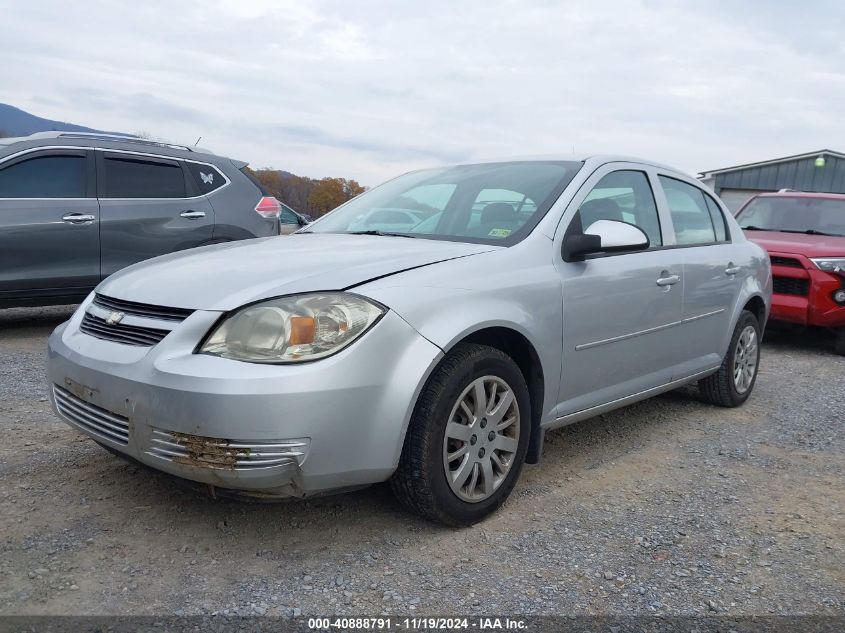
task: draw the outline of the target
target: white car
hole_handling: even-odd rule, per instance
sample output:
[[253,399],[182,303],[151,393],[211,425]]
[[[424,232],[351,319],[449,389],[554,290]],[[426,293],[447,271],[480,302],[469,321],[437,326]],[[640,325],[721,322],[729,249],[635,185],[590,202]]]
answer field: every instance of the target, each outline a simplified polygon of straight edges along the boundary
[[[208,247],[139,264],[109,277],[49,339],[49,380],[52,403],[60,417],[110,449],[177,476],[260,498],[320,494],[389,480],[402,503],[422,516],[451,525],[473,524],[497,508],[513,489],[524,462],[538,463],[546,431],[697,381],[710,402],[735,407],[749,398],[757,376],[760,336],[769,314],[772,283],[768,255],[746,237],[719,201],[693,177],[648,161],[596,156],[573,159],[459,165],[410,173],[363,194],[291,236]],[[377,213],[407,200],[427,200],[437,218],[394,233],[381,230]]]

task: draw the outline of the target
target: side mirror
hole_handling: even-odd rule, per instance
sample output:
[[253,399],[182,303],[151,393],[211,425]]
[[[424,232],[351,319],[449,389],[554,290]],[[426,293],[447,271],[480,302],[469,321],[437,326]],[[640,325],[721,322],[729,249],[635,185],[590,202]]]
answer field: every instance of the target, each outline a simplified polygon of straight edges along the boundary
[[570,262],[583,260],[586,255],[602,253],[610,253],[633,252],[647,249],[650,244],[648,236],[637,226],[624,222],[613,220],[598,220],[590,225],[583,233],[577,233],[566,235],[563,240],[562,255],[564,260]]
[[305,226],[309,223],[308,222],[303,216],[299,215],[297,215],[297,220],[299,225],[301,226]]

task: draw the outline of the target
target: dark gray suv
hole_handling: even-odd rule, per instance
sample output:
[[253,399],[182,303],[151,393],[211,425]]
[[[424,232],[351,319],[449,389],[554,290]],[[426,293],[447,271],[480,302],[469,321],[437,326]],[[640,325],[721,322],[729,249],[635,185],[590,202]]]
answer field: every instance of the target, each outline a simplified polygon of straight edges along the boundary
[[79,302],[103,279],[121,268],[151,257],[202,245],[280,234],[280,204],[246,171],[247,163],[211,154],[205,150],[116,135],[45,132],[26,137],[0,139],[0,307]]

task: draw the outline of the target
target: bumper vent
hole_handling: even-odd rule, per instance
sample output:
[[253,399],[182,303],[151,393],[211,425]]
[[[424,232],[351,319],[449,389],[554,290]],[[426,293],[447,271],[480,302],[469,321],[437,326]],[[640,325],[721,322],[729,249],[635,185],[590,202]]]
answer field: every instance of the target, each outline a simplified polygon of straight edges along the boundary
[[122,312],[127,315],[178,322],[182,321],[192,314],[194,310],[166,307],[139,303],[112,298],[100,294],[96,294],[92,304],[109,311],[113,311]]
[[779,294],[805,296],[809,294],[809,280],[800,278],[784,277],[775,276],[773,279],[773,292]]
[[309,444],[309,439],[282,440],[270,442],[240,441],[200,436],[154,429],[147,454],[176,463],[203,468],[241,471],[300,465],[304,460]]
[[53,392],[56,408],[67,421],[87,432],[100,438],[123,445],[127,445],[129,432],[128,419],[85,401],[60,387],[53,385]]
[[162,340],[171,331],[160,329],[141,327],[123,324],[109,324],[106,320],[86,312],[80,325],[80,330],[88,335],[105,340],[135,346],[153,346]]
[[770,258],[772,266],[773,265],[788,267],[800,268],[804,268],[800,261],[796,259],[788,257],[778,256],[771,256]]

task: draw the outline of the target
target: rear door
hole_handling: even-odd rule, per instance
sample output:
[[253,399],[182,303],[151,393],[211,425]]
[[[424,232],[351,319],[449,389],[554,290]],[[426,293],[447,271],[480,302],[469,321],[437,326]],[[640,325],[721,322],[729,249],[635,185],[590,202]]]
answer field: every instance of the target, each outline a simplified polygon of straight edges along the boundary
[[61,298],[75,299],[89,291],[99,282],[99,210],[95,190],[94,156],[92,151],[81,149],[52,149],[33,151],[0,163],[0,301],[14,302],[22,297]]
[[101,214],[101,273],[103,278],[129,265],[152,257],[198,246],[212,239],[214,225],[214,211],[181,160],[126,152],[99,151],[97,157],[98,191]]
[[683,256],[684,304],[680,330],[685,351],[686,360],[683,366],[679,367],[674,378],[679,379],[720,365],[725,352],[724,346],[731,329],[732,308],[736,303],[742,281],[750,272],[746,258],[731,241],[722,210],[710,195],[697,186],[680,178],[675,174],[660,174],[658,178],[674,231],[677,251]]

